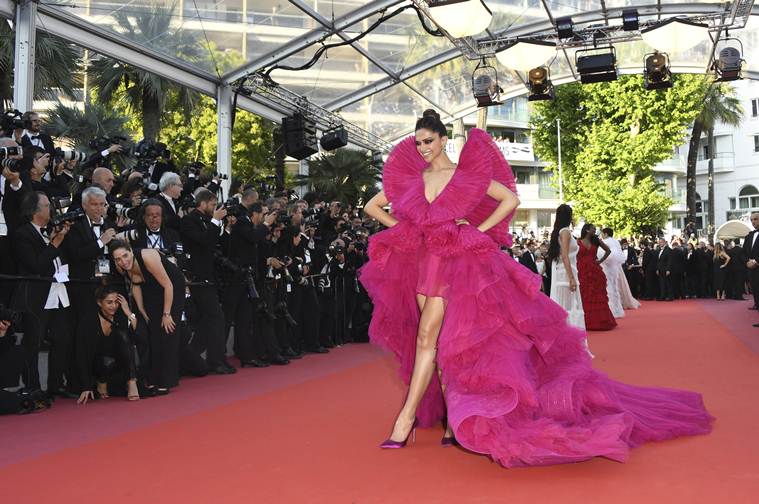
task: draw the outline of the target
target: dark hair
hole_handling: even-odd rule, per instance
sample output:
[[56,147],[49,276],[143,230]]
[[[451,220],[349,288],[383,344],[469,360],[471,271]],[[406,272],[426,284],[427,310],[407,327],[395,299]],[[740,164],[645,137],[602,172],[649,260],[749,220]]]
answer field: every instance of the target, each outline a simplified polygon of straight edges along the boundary
[[20,212],[23,217],[31,221],[35,213],[37,213],[40,209],[40,198],[43,196],[47,197],[46,193],[39,191],[34,191],[26,194],[23,198],[20,205]]
[[[587,223],[582,227],[580,235],[580,239],[584,238],[591,228],[596,228],[592,223]],[[589,237],[590,242],[595,246],[599,246],[600,242],[599,238],[595,234],[591,234]]]
[[258,213],[262,213],[263,211],[263,205],[259,202],[254,202],[249,209],[249,214]]
[[214,193],[209,190],[204,188],[199,188],[196,192],[194,196],[196,207],[198,207],[203,203],[214,200],[218,199]]
[[417,120],[415,128],[415,132],[421,129],[427,129],[436,133],[442,137],[447,137],[447,129],[441,120],[439,114],[435,111],[431,109],[428,109],[423,112],[422,117]]
[[114,239],[109,242],[108,247],[109,256],[113,256],[114,251],[123,248],[132,251],[132,247],[127,241],[120,239]]
[[608,227],[602,229],[602,232],[608,236],[609,237],[613,237],[613,232],[612,228]]
[[109,295],[114,293],[118,294],[119,292],[116,286],[107,282],[105,282],[98,286],[95,292],[95,297],[96,301],[100,301],[104,299]]
[[557,207],[553,230],[551,236],[547,257],[547,261],[550,263],[559,256],[560,252],[559,234],[560,230],[571,225],[573,212],[572,207],[566,204],[562,204]]
[[138,190],[143,190],[144,186],[143,179],[135,177],[127,180],[121,188],[121,195],[124,197],[129,197],[130,195]]

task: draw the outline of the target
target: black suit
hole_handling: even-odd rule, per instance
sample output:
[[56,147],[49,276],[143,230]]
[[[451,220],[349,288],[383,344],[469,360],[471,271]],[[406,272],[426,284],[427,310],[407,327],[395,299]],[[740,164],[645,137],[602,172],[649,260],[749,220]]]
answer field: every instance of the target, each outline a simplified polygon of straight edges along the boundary
[[198,353],[207,352],[206,360],[209,367],[213,368],[226,363],[225,353],[226,347],[225,319],[220,304],[214,266],[215,257],[218,251],[221,228],[208,216],[196,209],[181,219],[180,227],[183,244],[189,257],[188,267],[192,274],[193,285],[189,286],[197,314],[196,333],[190,345]]
[[670,256],[672,253],[672,249],[668,246],[666,246],[657,252],[657,256],[656,271],[658,276],[659,292],[658,300],[672,300],[672,293],[671,284],[669,280],[670,268]]
[[633,247],[628,246],[626,253],[627,257],[623,266],[625,275],[632,294],[636,298],[640,297],[640,269],[637,258],[637,253]]
[[687,261],[685,252],[683,248],[679,246],[671,249],[669,256],[669,265],[668,269],[670,273],[669,279],[671,294],[674,299],[681,299],[684,297],[683,286],[683,281],[686,270],[686,263]]
[[[7,229],[7,235],[0,237],[0,274],[7,275],[11,275],[15,273],[15,268],[11,246],[11,237],[13,233],[22,223],[20,215],[20,203],[26,193],[31,192],[31,187],[29,183],[22,182],[21,186],[17,191],[12,189],[10,184],[4,177],[0,177],[2,185],[2,191],[0,191],[0,203],[5,220]],[[10,302],[14,287],[14,282],[11,280],[4,280],[0,279],[0,303],[7,306]]]
[[[44,133],[40,133],[36,136],[42,144],[41,148],[53,158],[55,151],[54,143],[51,137]],[[21,137],[21,144],[24,151],[24,157],[32,157],[35,147],[27,133]]]
[[172,229],[180,233],[180,218],[177,213],[178,209],[176,200],[173,208],[172,205],[169,201],[168,197],[161,193],[156,197],[161,203],[163,207],[163,215],[162,219],[163,225]]
[[642,266],[644,277],[644,299],[655,299],[659,298],[658,290],[659,286],[658,276],[657,274],[658,252],[650,247],[643,250]]
[[745,287],[745,282],[747,270],[746,264],[747,260],[742,247],[735,246],[726,251],[731,260],[727,267],[726,284],[727,296],[732,299],[742,300]]
[[[64,374],[68,376],[70,388],[75,388],[72,382],[74,374],[70,372],[73,366],[71,340],[71,329],[70,310],[58,301],[55,308],[45,309],[52,283],[47,280],[23,280],[18,282],[14,294],[13,307],[24,313],[24,334],[23,343],[31,360],[28,386],[32,388],[40,388],[37,361],[42,340],[47,339],[50,343],[48,383],[48,391],[56,391],[62,387]],[[57,247],[47,243],[31,223],[26,223],[17,229],[13,236],[13,250],[20,276],[48,278],[56,273],[56,259],[62,264],[68,263],[64,246]],[[67,290],[67,286],[63,284],[62,290]]]
[[533,253],[526,249],[522,254],[519,259],[520,264],[521,264],[537,274],[538,273],[537,266],[534,259]]
[[[759,234],[759,231],[755,230],[748,234],[744,239],[742,250],[745,257],[746,263],[749,259],[753,259],[759,263],[759,236],[756,237],[756,241],[754,244],[754,237]],[[752,269],[747,269],[749,280],[752,290],[755,306],[759,307],[759,267]]]

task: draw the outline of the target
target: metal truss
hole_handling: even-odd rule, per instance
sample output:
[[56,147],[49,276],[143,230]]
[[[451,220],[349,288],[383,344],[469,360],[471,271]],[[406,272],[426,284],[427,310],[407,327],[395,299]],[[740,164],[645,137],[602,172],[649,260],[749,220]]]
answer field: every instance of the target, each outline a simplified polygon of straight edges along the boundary
[[324,108],[312,103],[305,98],[273,82],[260,74],[254,74],[242,80],[236,89],[237,92],[254,100],[263,100],[268,103],[274,103],[282,110],[286,111],[287,115],[299,112],[316,122],[320,129],[325,130],[341,125],[347,130],[350,143],[372,150],[383,151],[388,151],[391,145],[380,137],[345,120],[338,115]]

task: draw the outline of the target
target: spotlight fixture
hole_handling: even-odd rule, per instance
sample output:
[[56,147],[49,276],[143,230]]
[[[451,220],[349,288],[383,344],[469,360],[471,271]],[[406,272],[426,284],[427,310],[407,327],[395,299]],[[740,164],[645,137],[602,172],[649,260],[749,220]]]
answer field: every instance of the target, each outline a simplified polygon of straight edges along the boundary
[[720,49],[719,53],[712,66],[717,81],[721,82],[732,81],[742,79],[742,71],[745,61],[742,56],[743,48],[741,41],[734,38],[721,39],[725,41],[731,40],[736,41],[740,48],[732,45],[726,46]]
[[708,25],[693,22],[678,18],[671,18],[651,27],[641,30],[641,36],[644,42],[656,50],[670,54],[681,52],[692,48],[709,38]]
[[429,0],[428,3],[430,16],[436,25],[455,38],[460,38],[475,35],[487,29],[493,17],[492,13],[482,0]]
[[580,75],[580,79],[583,84],[601,82],[617,81],[616,52],[613,46],[608,47],[579,50],[575,53],[575,62],[577,71]]
[[574,37],[573,23],[571,17],[556,18],[556,27],[559,39],[569,39]]
[[554,87],[550,79],[550,72],[547,66],[542,66],[531,69],[528,73],[528,86],[531,94],[528,97],[528,101],[552,100],[554,97]]
[[505,67],[526,72],[535,67],[536,64],[542,64],[550,58],[556,55],[556,47],[555,43],[538,40],[519,40],[496,52],[496,59]]
[[347,145],[348,141],[348,134],[343,125],[339,125],[324,132],[320,139],[321,148],[327,151],[334,150]]
[[623,31],[635,31],[639,29],[639,17],[637,9],[627,9],[622,11]]
[[643,76],[644,78],[644,89],[651,90],[669,88],[673,86],[672,75],[669,66],[668,54],[656,52],[645,55]]
[[475,68],[472,75],[472,91],[478,107],[496,105],[500,105],[500,93],[503,92],[498,83],[497,71],[494,67],[486,63],[485,58],[482,59]]

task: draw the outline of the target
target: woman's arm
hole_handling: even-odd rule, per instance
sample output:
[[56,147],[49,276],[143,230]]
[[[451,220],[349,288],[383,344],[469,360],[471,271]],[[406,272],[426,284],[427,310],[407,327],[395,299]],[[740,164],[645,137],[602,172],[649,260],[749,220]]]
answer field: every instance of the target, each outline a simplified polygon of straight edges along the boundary
[[721,266],[721,268],[723,268],[727,266],[730,263],[731,257],[727,254],[723,252],[722,251],[721,255],[726,261],[724,265]]
[[502,184],[493,180],[488,188],[487,195],[500,202],[499,204],[491,215],[476,228],[483,232],[485,232],[495,226],[508,216],[513,211],[517,208],[520,203],[519,198],[512,191]]
[[140,285],[132,284],[131,291],[133,297],[139,311],[142,315],[145,321],[149,323],[149,318],[145,309]]
[[572,270],[569,255],[570,240],[572,239],[571,233],[568,229],[560,231],[560,237],[559,235],[560,243],[560,254],[565,270],[567,277],[569,280],[569,285],[570,291],[574,292],[578,286]]
[[382,208],[388,205],[389,201],[385,195],[384,191],[381,191],[368,201],[364,207],[364,212],[371,217],[375,219],[388,228],[393,226],[398,223],[398,220]]
[[133,330],[137,330],[137,320],[135,315],[131,310],[127,299],[120,294],[119,293],[117,299],[121,309],[124,314],[127,318],[130,326]]
[[610,249],[604,242],[599,240],[599,246],[603,249],[605,253],[603,257],[599,260],[597,260],[597,263],[600,264],[604,262],[609,256],[611,253]]
[[171,316],[171,308],[173,303],[174,289],[173,285],[166,271],[161,262],[160,252],[152,249],[142,249],[144,263],[147,269],[156,279],[163,289],[164,293],[164,302],[161,325],[167,332],[173,332],[175,328],[174,322]]

